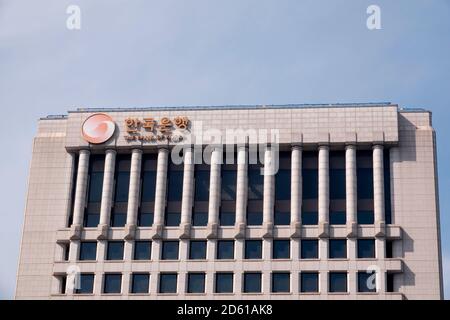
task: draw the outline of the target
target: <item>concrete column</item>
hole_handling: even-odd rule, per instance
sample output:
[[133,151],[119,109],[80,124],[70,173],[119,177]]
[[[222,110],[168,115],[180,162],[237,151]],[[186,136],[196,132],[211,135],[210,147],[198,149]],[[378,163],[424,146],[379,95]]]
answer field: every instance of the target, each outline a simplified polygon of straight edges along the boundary
[[274,166],[275,156],[272,148],[268,146],[265,151],[264,156],[264,184],[263,207],[263,237],[271,237],[273,233],[274,207],[275,199],[275,177]]
[[130,176],[129,193],[127,211],[127,219],[125,229],[125,239],[133,239],[135,235],[136,228],[137,222],[137,216],[139,207],[140,195],[141,174],[142,160],[142,153],[143,153],[141,149],[133,149],[132,152],[131,159]]
[[319,237],[327,237],[328,233],[329,219],[328,221],[329,213],[329,147],[326,145],[319,146],[318,165],[318,204],[319,226]]
[[213,238],[217,237],[217,230],[219,222],[219,214],[221,198],[221,172],[222,156],[223,152],[221,147],[217,147],[213,149],[211,156],[210,175],[210,189],[209,196],[208,219],[208,238]]
[[385,232],[385,214],[384,191],[384,181],[383,146],[378,144],[373,146],[373,173],[374,189],[374,216],[376,232],[376,236],[379,237],[384,236]]
[[77,177],[75,195],[74,204],[73,223],[71,227],[72,230],[71,235],[71,239],[77,239],[80,237],[81,229],[83,222],[84,214],[86,205],[87,187],[88,174],[89,166],[89,162],[90,152],[87,150],[80,150],[78,165]]
[[238,146],[237,163],[237,179],[236,202],[236,238],[245,237],[246,217],[247,205],[248,189],[248,157],[247,150],[245,146]]
[[302,200],[302,147],[297,145],[292,147],[291,158],[291,204],[290,202],[291,210],[291,221],[292,237],[301,237],[301,222]]
[[346,176],[346,208],[347,230],[348,238],[357,237],[357,178],[356,155],[356,145],[346,145],[345,156],[346,166],[345,170]]
[[102,193],[100,215],[100,220],[98,228],[99,233],[98,235],[98,239],[106,239],[108,231],[109,226],[112,203],[113,192],[114,178],[115,167],[116,157],[116,151],[111,149],[107,149],[105,155],[104,172]]
[[181,209],[180,238],[190,238],[191,218],[193,205],[194,187],[194,154],[193,150],[191,146],[184,147],[184,152],[183,156],[184,160],[183,185],[182,204]]
[[153,238],[158,238],[162,237],[162,232],[164,221],[164,217],[166,202],[167,173],[168,167],[169,149],[162,147],[158,149],[157,170],[156,179],[155,202],[154,219],[153,234]]

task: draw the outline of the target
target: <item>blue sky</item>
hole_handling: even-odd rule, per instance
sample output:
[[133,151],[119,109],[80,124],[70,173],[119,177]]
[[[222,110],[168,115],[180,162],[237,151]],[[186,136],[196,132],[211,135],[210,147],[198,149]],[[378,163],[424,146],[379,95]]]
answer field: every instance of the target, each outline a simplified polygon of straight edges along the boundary
[[[450,199],[447,195],[450,185],[450,156],[446,141],[450,136],[450,37],[450,1],[446,0],[346,0],[225,0],[160,0],[122,0],[42,0],[38,1],[0,0],[0,107],[3,115],[0,119],[0,141],[3,152],[0,161],[0,186],[2,229],[0,236],[0,299],[13,297],[32,139],[36,131],[37,118],[50,114],[62,114],[75,107],[127,107],[193,105],[314,103],[368,102],[389,101],[404,107],[421,107],[432,110],[437,133],[442,239],[446,286],[450,289]],[[80,5],[82,22],[80,31],[69,31],[66,27],[66,9],[71,4]],[[368,30],[366,26],[366,9],[371,3],[381,7],[382,30]]]

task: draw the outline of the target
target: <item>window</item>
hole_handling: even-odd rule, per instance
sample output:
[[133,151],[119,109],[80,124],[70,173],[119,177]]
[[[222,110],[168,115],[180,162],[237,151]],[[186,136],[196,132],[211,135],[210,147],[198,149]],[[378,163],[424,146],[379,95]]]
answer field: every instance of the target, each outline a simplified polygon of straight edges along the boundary
[[247,212],[247,225],[250,226],[257,226],[262,225],[263,221],[263,213],[261,212]]
[[347,292],[347,273],[343,272],[330,272],[329,275],[329,292]]
[[138,226],[145,227],[149,227],[153,225],[154,218],[154,214],[153,213],[149,213],[141,212],[138,215]]
[[[345,168],[343,169],[336,169],[332,168],[331,170],[330,168],[330,199],[345,199],[346,197],[346,183]],[[344,167],[345,167],[345,162],[343,163]],[[330,162],[331,164],[331,159]]]
[[374,212],[372,211],[359,211],[358,210],[357,215],[358,224],[366,225],[370,224],[374,224]]
[[235,222],[235,213],[233,212],[220,212],[220,225],[223,226],[234,226]]
[[128,202],[130,179],[131,155],[118,155],[116,162],[115,179],[115,183],[114,206],[111,214],[111,218],[110,225],[113,227],[124,227],[126,223],[127,210]]
[[157,158],[157,154],[153,153],[151,154],[144,154],[142,161],[142,180],[141,203],[139,208],[138,217],[138,225],[143,227],[147,227],[152,226],[154,219],[154,206],[156,187],[156,180]]
[[70,243],[64,243],[60,246],[62,247],[62,252],[63,250],[62,255],[63,261],[69,261],[70,245]]
[[122,204],[117,206],[112,210],[110,223],[111,227],[124,227],[126,223],[127,215],[125,206]]
[[194,176],[195,174],[195,201],[209,201],[209,193],[210,173],[210,169],[209,165],[203,164],[199,165],[195,165]]
[[318,223],[318,212],[302,212],[302,224],[305,225],[317,225]]
[[338,259],[347,258],[347,250],[346,239],[330,239],[329,242],[329,258],[332,259]]
[[150,260],[151,258],[151,250],[152,242],[150,241],[135,241],[134,252],[134,260]]
[[169,166],[167,183],[168,181],[167,192],[167,201],[182,201],[183,176],[183,168],[184,170],[183,164],[176,165],[172,163]]
[[221,195],[222,201],[234,201],[236,198],[236,180],[237,176],[236,171],[236,165],[224,165],[226,164],[222,165],[221,176]]
[[192,225],[195,226],[207,226],[208,220],[208,212],[196,212],[194,207],[194,211],[192,214]]
[[80,245],[79,256],[79,260],[96,260],[97,244],[97,242],[81,242]]
[[217,243],[217,253],[216,258],[219,259],[234,259],[234,240],[218,240]]
[[396,291],[395,286],[395,274],[391,272],[387,272],[386,275],[386,292],[394,292]]
[[188,293],[204,293],[205,291],[205,273],[188,273]]
[[246,240],[245,243],[245,259],[262,259],[262,240]]
[[247,293],[257,293],[261,292],[261,288],[262,288],[261,284],[261,280],[262,276],[260,272],[245,272],[244,275],[244,292]]
[[177,291],[177,274],[175,273],[162,273],[160,274],[159,289],[159,293],[176,293]]
[[358,258],[375,258],[375,240],[373,239],[357,239],[357,244]]
[[94,279],[94,274],[81,274],[80,277],[80,286],[75,291],[76,294],[91,294],[93,293]]
[[105,274],[104,279],[104,283],[103,292],[106,293],[120,293],[121,291],[121,281],[122,277],[121,274]]
[[329,213],[330,219],[330,224],[333,225],[345,225],[346,223],[346,212],[344,211],[332,211]]
[[376,276],[374,272],[372,271],[366,272],[368,271],[359,271],[358,274],[358,292],[376,292]]
[[190,241],[189,255],[189,259],[197,260],[200,259],[206,259],[207,241]]
[[56,277],[58,282],[58,293],[61,294],[65,294],[66,292],[67,276],[65,275],[61,275]]
[[393,255],[393,250],[394,240],[386,240],[385,248],[386,252],[386,258],[391,258],[395,257]]
[[276,272],[272,273],[272,292],[276,293],[285,292],[290,292],[290,273],[286,272]]
[[318,272],[302,272],[300,275],[300,291],[305,293],[308,292],[319,292],[319,276]]
[[87,204],[85,213],[84,218],[84,227],[97,227],[99,223],[100,215],[100,206],[102,194],[103,185],[104,167],[104,161],[105,155],[92,155],[90,158],[88,179]]
[[[318,197],[318,169],[302,169],[303,179],[302,178],[303,184],[303,189],[302,187],[303,195],[303,199],[317,199]],[[317,157],[316,160],[317,162]]]
[[109,241],[107,247],[107,260],[123,260],[124,245],[124,241]]
[[179,242],[177,241],[163,241],[162,246],[162,252],[161,259],[164,260],[178,260],[179,250]]
[[283,212],[275,211],[274,216],[274,225],[290,225],[290,223],[291,217],[290,212]]
[[233,291],[233,273],[216,273],[215,282],[215,293],[232,293]]
[[171,226],[178,226],[180,225],[181,217],[181,213],[179,212],[166,212],[165,219],[165,225],[170,227]]
[[88,210],[84,216],[84,227],[89,228],[94,228],[98,226],[100,218],[100,214],[96,212],[91,212],[89,208],[86,210]]
[[312,240],[301,240],[301,259],[318,259],[319,254],[318,253],[318,240],[314,239],[315,240],[311,239]]
[[390,153],[388,149],[387,148],[384,152],[384,185],[385,207],[385,218],[386,224],[391,224],[392,222],[392,218],[391,197],[391,190],[390,183],[391,185],[390,163]]
[[264,187],[264,176],[265,175],[261,174],[261,170],[263,167],[260,162],[256,164],[250,164],[248,167],[248,199],[251,200],[261,200],[263,199]]
[[132,273],[132,288],[131,293],[148,293],[149,291],[149,274]]
[[290,240],[273,240],[273,250],[272,255],[273,259],[289,259],[290,257]]
[[280,152],[280,167],[277,172],[275,176],[275,200],[290,200],[291,196],[291,169],[286,169],[280,168],[283,164],[282,162],[286,156],[287,157],[288,167],[290,164],[290,152]]

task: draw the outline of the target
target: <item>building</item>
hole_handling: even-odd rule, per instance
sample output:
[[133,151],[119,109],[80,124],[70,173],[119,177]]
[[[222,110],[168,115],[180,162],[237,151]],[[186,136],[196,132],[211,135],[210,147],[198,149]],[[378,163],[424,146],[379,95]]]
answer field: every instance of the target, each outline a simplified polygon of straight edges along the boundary
[[[402,109],[389,103],[368,104],[194,107],[125,109],[79,109],[62,116],[51,116],[41,119],[33,149],[16,291],[16,299],[384,299],[439,299],[443,298],[435,137],[430,112],[420,109]],[[235,138],[227,133],[234,130]]]

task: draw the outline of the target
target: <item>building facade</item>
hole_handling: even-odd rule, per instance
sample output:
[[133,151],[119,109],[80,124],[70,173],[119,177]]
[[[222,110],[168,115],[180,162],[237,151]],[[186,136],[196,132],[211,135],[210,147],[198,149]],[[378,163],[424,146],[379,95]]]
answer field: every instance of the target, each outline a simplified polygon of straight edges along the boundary
[[409,110],[387,103],[374,104],[328,105],[244,106],[123,109],[79,109],[64,116],[50,116],[39,121],[38,133],[34,140],[16,290],[16,299],[439,299],[443,298],[435,137],[430,112],[423,110]]

